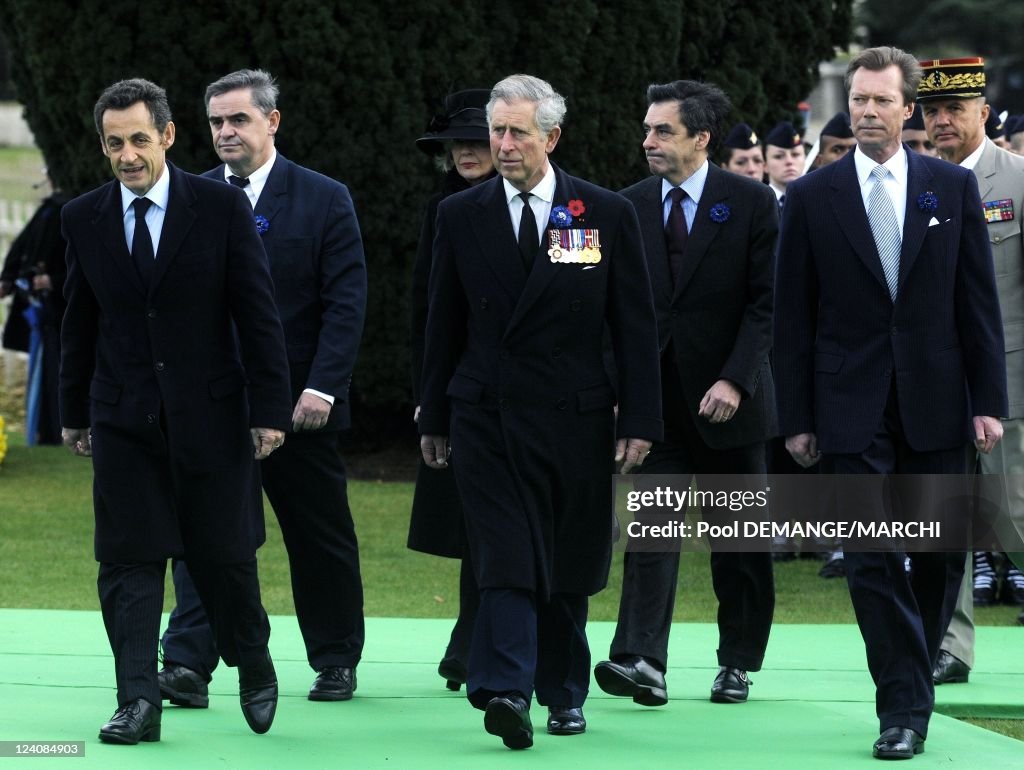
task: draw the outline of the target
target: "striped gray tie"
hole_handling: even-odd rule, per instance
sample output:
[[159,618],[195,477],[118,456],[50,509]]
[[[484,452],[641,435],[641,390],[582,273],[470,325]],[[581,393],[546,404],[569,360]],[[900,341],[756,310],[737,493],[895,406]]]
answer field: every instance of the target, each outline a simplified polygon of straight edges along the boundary
[[898,285],[901,244],[901,235],[895,210],[890,197],[884,187],[884,179],[891,173],[882,165],[877,165],[871,172],[875,182],[868,199],[868,218],[891,298],[895,302]]

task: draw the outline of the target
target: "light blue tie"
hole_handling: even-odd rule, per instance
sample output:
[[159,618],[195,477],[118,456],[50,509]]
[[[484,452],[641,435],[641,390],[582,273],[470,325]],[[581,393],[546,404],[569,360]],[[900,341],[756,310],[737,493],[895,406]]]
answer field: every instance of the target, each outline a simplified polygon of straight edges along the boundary
[[898,285],[901,244],[901,235],[895,210],[890,197],[884,187],[884,179],[891,174],[885,166],[877,165],[871,172],[875,182],[868,199],[868,218],[891,298],[895,302]]

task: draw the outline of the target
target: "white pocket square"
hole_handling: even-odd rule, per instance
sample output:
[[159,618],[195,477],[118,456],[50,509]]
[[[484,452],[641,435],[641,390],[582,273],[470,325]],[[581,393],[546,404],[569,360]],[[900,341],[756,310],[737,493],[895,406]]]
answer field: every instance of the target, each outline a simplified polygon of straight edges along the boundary
[[598,266],[596,265],[590,265],[582,268],[583,270],[587,270],[596,268]]
[[928,226],[931,227],[941,224],[937,218],[933,217],[929,220]]

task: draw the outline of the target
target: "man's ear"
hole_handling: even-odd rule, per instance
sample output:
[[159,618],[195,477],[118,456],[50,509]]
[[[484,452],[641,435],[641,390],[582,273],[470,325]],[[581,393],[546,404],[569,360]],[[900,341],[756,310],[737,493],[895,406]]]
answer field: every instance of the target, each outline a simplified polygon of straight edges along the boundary
[[175,137],[175,126],[173,121],[169,121],[162,135],[162,143],[165,149],[169,148],[173,145]]

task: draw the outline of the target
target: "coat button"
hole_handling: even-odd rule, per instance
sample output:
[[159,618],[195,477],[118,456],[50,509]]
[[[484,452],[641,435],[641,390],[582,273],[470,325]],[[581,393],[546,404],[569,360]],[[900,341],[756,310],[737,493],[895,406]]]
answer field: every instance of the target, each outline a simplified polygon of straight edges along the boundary
[[485,297],[480,299],[480,305],[481,309],[486,309],[488,306],[488,299]]
[[152,424],[156,422],[156,416],[153,414],[147,414],[146,419],[147,423]]
[[560,347],[556,347],[552,350],[551,354],[553,358],[558,358],[562,355],[562,351]]
[[568,405],[568,401],[564,398],[559,398],[556,402],[555,406],[559,410],[565,410]]
[[570,304],[570,310],[573,312],[578,312],[581,308],[581,300],[573,300]]
[[147,318],[151,319],[155,319],[157,316],[157,311],[154,309],[149,309],[147,312]]
[[161,372],[165,370],[165,365],[163,361],[159,361],[154,364],[154,368],[157,372]]
[[504,411],[508,411],[510,407],[509,399],[505,398],[501,398],[499,401],[499,405],[500,409]]
[[995,242],[994,243],[998,244],[1001,243],[1002,238],[999,236],[995,236],[993,240]]

